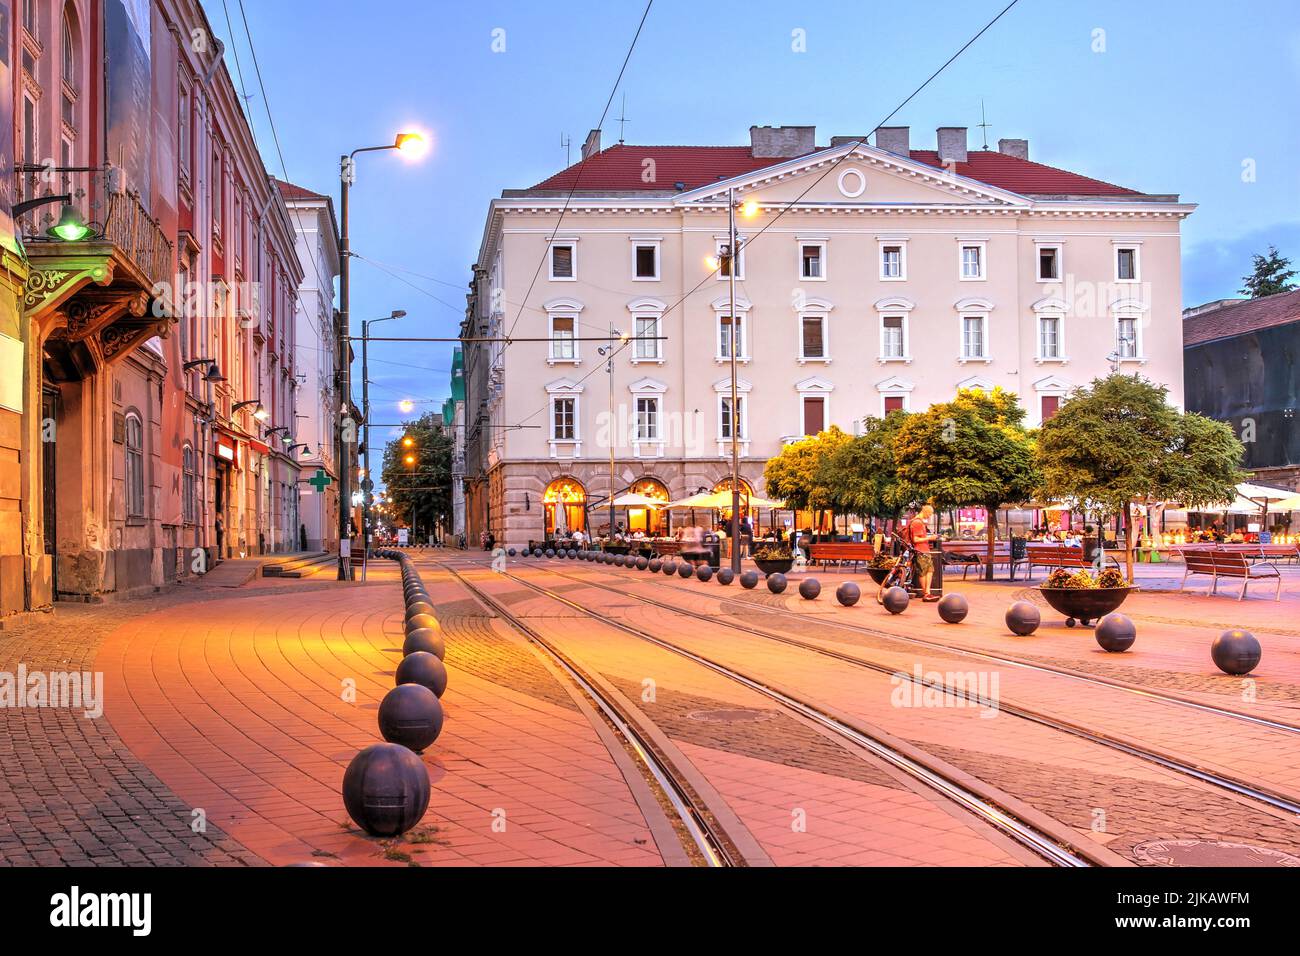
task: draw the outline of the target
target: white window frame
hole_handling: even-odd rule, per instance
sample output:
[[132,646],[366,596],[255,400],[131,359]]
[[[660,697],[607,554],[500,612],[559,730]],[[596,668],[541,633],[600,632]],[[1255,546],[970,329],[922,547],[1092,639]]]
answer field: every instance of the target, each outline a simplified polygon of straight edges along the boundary
[[649,344],[653,347],[654,356],[638,356],[638,349],[642,343],[638,341],[637,322],[647,319],[655,322],[655,336],[663,336],[663,316],[668,307],[664,302],[651,298],[640,298],[628,303],[627,307],[631,315],[633,341],[631,345],[629,362],[633,365],[646,364],[655,364],[662,365],[664,361],[663,341],[659,339],[650,340]]
[[[667,385],[652,378],[644,378],[630,384],[628,388],[632,396],[632,417],[630,438],[633,449],[634,456],[639,458],[660,457],[664,454],[664,411],[665,407],[664,396],[667,390]],[[657,403],[656,422],[656,431],[653,436],[642,437],[640,433],[639,402],[652,398]]]
[[[716,405],[717,452],[719,456],[730,455],[731,439],[723,435],[723,410],[724,400],[729,401],[731,396],[731,386],[730,379],[726,378],[715,383]],[[737,396],[740,402],[738,445],[741,456],[747,455],[750,443],[750,432],[748,423],[749,401],[752,385],[747,380],[737,379]]]
[[819,431],[825,430],[831,426],[830,396],[834,389],[834,384],[816,377],[799,382],[795,386],[799,402],[797,414],[800,438],[808,436],[804,400],[808,398],[822,398],[822,407],[823,427]]
[[[907,247],[908,239],[904,238],[882,237],[877,237],[878,245],[878,271],[880,281],[895,282],[907,282]],[[899,250],[899,275],[891,276],[886,274],[885,261],[886,248],[897,246]]]
[[[1037,313],[1036,330],[1036,364],[1053,363],[1064,364],[1069,361],[1065,349],[1065,328],[1066,320],[1063,312],[1046,310]],[[1043,347],[1044,343],[1044,323],[1049,320],[1056,322],[1056,355],[1050,355],[1046,354]]]
[[[147,489],[144,475],[145,453],[145,432],[141,415],[133,410],[127,412],[124,417],[123,443],[124,461],[123,475],[124,501],[124,516],[128,519],[141,519],[145,518]],[[135,434],[135,442],[133,445],[133,430]]]
[[[977,363],[990,364],[993,360],[991,354],[991,323],[990,316],[994,305],[986,299],[970,298],[958,301],[955,305],[958,316],[958,364]],[[982,356],[971,356],[966,354],[966,346],[965,323],[968,318],[977,318],[981,319]]]
[[[1112,240],[1112,257],[1115,282],[1121,284],[1139,284],[1141,280],[1141,248],[1142,242],[1138,240]],[[1120,254],[1121,250],[1131,250],[1133,254],[1133,260],[1134,274],[1132,278],[1126,279],[1120,277],[1119,271]]]
[[[911,300],[897,295],[880,299],[874,305],[877,315],[878,340],[877,361],[881,365],[892,363],[911,364],[912,360],[910,349],[910,313],[916,306]],[[903,352],[902,356],[887,356],[885,352],[885,318],[902,317]]]
[[1059,398],[1062,405],[1074,387],[1070,382],[1057,376],[1050,376],[1033,383],[1033,387],[1037,400],[1032,411],[1032,421],[1033,427],[1041,426],[1043,422],[1042,413],[1042,397],[1047,396],[1054,396]]
[[[1063,281],[1064,271],[1064,241],[1042,241],[1034,240],[1034,271],[1037,283],[1059,283]],[[1041,277],[1041,252],[1047,249],[1055,250],[1055,259],[1057,276],[1049,278]]]
[[[737,281],[744,281],[746,264],[746,237],[738,234],[737,239],[738,248],[735,256],[736,276]],[[730,242],[729,236],[715,236],[715,247],[714,256],[721,264],[722,256],[722,248]],[[716,277],[717,281],[727,281],[728,277],[719,265]]]
[[903,411],[910,411],[910,395],[915,387],[914,383],[895,375],[875,385],[879,395],[879,416],[882,420],[886,416],[885,403],[887,398],[903,398]]
[[[735,311],[740,320],[737,337],[739,344],[737,364],[747,364],[751,361],[750,346],[750,315],[751,303],[746,299],[737,296]],[[712,304],[715,314],[715,331],[714,335],[715,357],[715,364],[730,364],[730,359],[722,353],[722,318],[730,313],[730,299],[724,296],[714,300]]]
[[[567,379],[562,379],[546,386],[548,397],[548,443],[551,457],[581,457],[582,436],[581,415],[581,397],[584,387]],[[569,438],[556,438],[555,419],[557,402],[563,399],[573,399],[573,436]]]
[[[1120,363],[1128,362],[1132,363],[1145,364],[1146,360],[1144,352],[1143,319],[1141,312],[1133,309],[1122,309],[1115,312],[1113,318],[1113,338],[1114,352],[1118,357]],[[1121,352],[1120,333],[1120,323],[1124,321],[1132,321],[1135,334],[1135,340],[1133,344],[1134,354],[1126,355]]]
[[[562,282],[577,282],[579,273],[578,258],[578,240],[574,238],[558,238],[548,241],[547,256],[549,281]],[[558,247],[568,247],[571,251],[571,276],[556,276],[555,269],[554,250]]]
[[[547,366],[553,366],[558,364],[577,366],[581,364],[580,331],[580,314],[585,309],[582,303],[570,298],[551,299],[542,306],[547,315],[548,340],[547,345]],[[556,355],[555,321],[558,319],[571,319],[573,323],[573,357],[561,357]]]
[[[829,239],[819,238],[796,238],[796,269],[800,281],[823,282],[827,280],[827,272]],[[805,247],[818,247],[818,260],[820,275],[816,276],[809,276],[804,273],[804,265],[803,254]]]
[[[633,281],[648,282],[658,282],[662,280],[662,260],[661,253],[662,237],[630,237],[632,248],[631,274]],[[637,271],[638,250],[649,247],[654,249],[654,276],[638,276]]]
[[[958,238],[958,273],[959,281],[970,282],[983,282],[988,280],[987,239]],[[979,270],[977,275],[969,276],[965,275],[965,251],[969,248],[977,249]]]
[[[830,301],[824,299],[799,296],[801,307],[796,309],[796,353],[800,366],[810,362],[817,364],[831,364],[831,348],[829,338],[829,315],[834,306]],[[822,327],[822,337],[823,355],[819,357],[804,355],[803,323],[805,319],[819,319]]]

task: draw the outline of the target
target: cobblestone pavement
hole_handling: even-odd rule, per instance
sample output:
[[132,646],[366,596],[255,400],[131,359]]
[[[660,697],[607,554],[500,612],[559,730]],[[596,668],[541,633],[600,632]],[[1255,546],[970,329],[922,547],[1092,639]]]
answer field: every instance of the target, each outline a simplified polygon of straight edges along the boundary
[[[569,592],[567,596],[603,613],[623,615],[649,630],[785,688],[794,688],[805,699],[850,713],[900,736],[1015,795],[1091,839],[1137,861],[1134,848],[1150,840],[1178,839],[1248,844],[1293,854],[1300,842],[1300,831],[1289,817],[1096,744],[1006,715],[983,721],[975,708],[899,708],[890,696],[897,682],[808,652],[714,626],[709,620],[749,607],[743,622],[842,650],[848,648],[905,674],[921,668],[998,675],[1001,699],[1123,740],[1127,739],[1296,798],[1300,793],[1300,737],[1066,678],[917,647],[889,638],[916,636],[1026,660],[1025,648],[1050,649],[1070,667],[1085,661],[1104,671],[1120,659],[1127,677],[1152,686],[1171,673],[1185,678],[1179,687],[1190,695],[1205,684],[1212,687],[1220,704],[1251,712],[1241,697],[1241,680],[1218,674],[1200,658],[1221,621],[1205,620],[1195,629],[1145,620],[1166,615],[1169,604],[1189,601],[1182,595],[1143,594],[1131,599],[1140,634],[1134,653],[1108,656],[1093,643],[1090,631],[1046,624],[1033,638],[1013,638],[1000,623],[1001,612],[1024,586],[966,584],[975,609],[960,628],[940,623],[931,608],[920,604],[895,619],[871,603],[846,610],[825,597],[816,602],[645,574],[582,564],[515,564],[514,571],[542,584],[566,574],[614,587],[622,594]],[[1286,713],[1297,673],[1294,643],[1273,634],[1268,641],[1271,665],[1258,679],[1265,714]],[[625,611],[638,595],[705,615],[695,620],[645,605]],[[817,625],[834,618],[877,629],[880,638]],[[1252,624],[1262,635],[1273,620],[1254,608]],[[760,606],[779,607],[801,615],[793,619],[764,613]],[[831,594],[838,575],[823,576],[823,595]]]

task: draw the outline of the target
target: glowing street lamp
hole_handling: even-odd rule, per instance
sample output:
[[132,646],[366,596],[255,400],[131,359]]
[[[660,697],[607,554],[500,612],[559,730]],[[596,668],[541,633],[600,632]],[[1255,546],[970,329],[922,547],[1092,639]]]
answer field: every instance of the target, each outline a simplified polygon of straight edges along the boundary
[[404,413],[410,413],[414,407],[414,402],[409,399],[404,399],[399,402],[399,409]]

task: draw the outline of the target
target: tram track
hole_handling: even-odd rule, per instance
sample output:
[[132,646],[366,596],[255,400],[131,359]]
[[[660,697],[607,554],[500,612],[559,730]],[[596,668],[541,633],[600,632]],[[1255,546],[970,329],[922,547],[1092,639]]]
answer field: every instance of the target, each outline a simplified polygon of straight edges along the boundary
[[[946,681],[900,672],[896,668],[792,637],[722,617],[708,615],[636,593],[636,598],[651,606],[683,616],[780,643],[891,677],[900,676],[924,687],[1058,731],[1128,755],[1225,791],[1251,800],[1300,818],[1300,802],[1288,796],[1228,775],[1205,769],[1153,748],[1098,732],[1066,720],[1021,706],[987,699],[968,688],[951,686]],[[968,651],[945,644],[900,636],[855,625],[841,625],[874,636],[888,638],[938,651],[949,652],[985,660],[1059,673],[1055,670],[976,651]],[[1299,728],[1208,706],[1197,708],[1221,716],[1247,719],[1284,732],[1300,732]],[[607,584],[583,579],[548,567],[557,576],[608,592],[625,596],[627,592]],[[809,618],[793,612],[745,603],[745,607],[753,607],[779,615],[796,618],[806,625]],[[1152,692],[1149,697],[1182,705],[1183,700]],[[1111,681],[1092,681],[1083,674],[1078,677],[1101,686],[1116,687]],[[734,603],[735,599],[723,598],[724,602]],[[1065,672],[1061,676],[1074,677],[1073,673]],[[817,621],[818,625],[838,623]]]
[[[1110,864],[1114,857],[1079,843],[1067,836],[1068,828],[1061,825],[1058,833],[1047,832],[1039,823],[1027,819],[1025,810],[1010,808],[988,793],[980,793],[948,768],[914,748],[910,754],[878,736],[765,681],[673,643],[632,624],[600,614],[558,592],[506,571],[497,574],[594,620],[688,660],[749,689],[858,750],[865,751],[958,806],[1050,864],[1065,867],[1085,867]],[[503,606],[448,563],[434,561],[471,592],[482,599],[485,606],[565,665],[566,672],[575,667],[560,650],[512,611]],[[619,594],[615,589],[595,585]],[[703,812],[697,806],[692,815]],[[588,676],[586,686],[595,682]],[[628,727],[636,735],[636,727]]]

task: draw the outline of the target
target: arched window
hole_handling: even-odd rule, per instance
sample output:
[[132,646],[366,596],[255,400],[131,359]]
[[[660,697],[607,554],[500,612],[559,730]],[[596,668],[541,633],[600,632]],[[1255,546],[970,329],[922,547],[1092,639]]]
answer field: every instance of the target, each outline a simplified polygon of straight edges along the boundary
[[61,73],[63,81],[75,91],[77,86],[77,59],[75,41],[77,33],[74,27],[74,14],[70,5],[65,7],[62,19],[61,39],[62,43]]
[[143,430],[140,416],[134,412],[130,412],[125,417],[124,474],[126,505],[126,513],[128,517],[143,517],[144,513],[143,435]]
[[[632,505],[626,508],[627,526],[626,530],[630,533],[640,531],[649,536],[665,534],[667,530],[668,512],[667,507],[643,506]],[[641,496],[667,505],[670,500],[668,489],[661,481],[652,477],[644,477],[631,485],[627,493]]]
[[188,524],[195,524],[197,520],[197,503],[196,494],[197,480],[195,456],[193,446],[187,443],[183,446],[183,486],[182,491],[183,523]]
[[585,530],[585,509],[586,497],[585,488],[573,478],[557,478],[548,485],[543,496],[546,538],[563,537],[577,530]]

